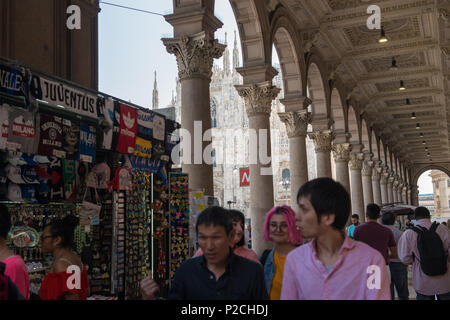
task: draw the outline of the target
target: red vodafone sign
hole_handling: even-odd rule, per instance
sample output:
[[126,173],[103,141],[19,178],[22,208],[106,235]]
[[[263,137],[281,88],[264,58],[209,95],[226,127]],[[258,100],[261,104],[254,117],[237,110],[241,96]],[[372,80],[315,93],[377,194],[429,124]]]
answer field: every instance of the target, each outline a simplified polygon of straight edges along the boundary
[[240,186],[250,186],[250,177],[249,168],[241,168],[240,171]]

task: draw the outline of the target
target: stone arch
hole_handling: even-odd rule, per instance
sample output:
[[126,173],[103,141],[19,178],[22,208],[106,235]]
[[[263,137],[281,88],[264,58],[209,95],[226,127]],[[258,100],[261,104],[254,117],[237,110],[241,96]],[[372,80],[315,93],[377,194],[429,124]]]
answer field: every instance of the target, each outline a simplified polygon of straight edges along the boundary
[[360,144],[360,133],[358,121],[358,118],[354,108],[351,104],[348,108],[348,118],[347,116],[348,121],[347,126],[347,130],[351,135],[350,139],[349,140],[351,144]]
[[373,159],[377,160],[381,160],[380,150],[376,135],[375,136],[375,132],[372,127],[370,130],[371,142],[371,152],[373,153],[374,157]]
[[386,147],[383,141],[379,138],[378,140],[380,156],[380,160],[381,160],[384,166],[387,166],[386,155]]
[[255,5],[255,0],[230,0],[230,3],[235,16],[238,27],[241,42],[243,63],[243,67],[271,64],[272,53],[272,49],[270,40],[269,25],[265,11],[265,6]]
[[303,91],[303,77],[302,70],[305,71],[304,61],[301,55],[301,47],[297,39],[300,38],[288,15],[287,10],[283,7],[279,7],[275,12],[273,17],[271,27],[271,40],[277,52],[280,63],[284,90],[284,96],[287,100],[291,96],[298,96],[299,94],[306,95]]
[[421,175],[425,172],[429,170],[439,170],[445,173],[450,177],[450,163],[442,165],[438,164],[434,164],[417,166],[412,169],[411,178],[411,182],[413,185],[417,185],[418,180]]
[[[317,64],[313,63],[309,67],[307,73],[307,93],[309,98],[311,99],[312,103],[308,108],[311,112],[312,116],[312,124],[313,130],[325,130],[329,129],[329,114],[326,97],[327,97],[323,80],[322,74]],[[318,124],[317,120],[322,120],[320,125]]]
[[373,151],[371,149],[370,138],[368,126],[367,127],[366,121],[363,117],[361,120],[361,142],[364,146],[363,151],[369,152],[373,153]]
[[331,118],[334,122],[332,126],[333,131],[337,134],[346,132],[346,122],[344,105],[342,102],[340,91],[336,88],[332,88],[331,99],[330,107],[331,113]]

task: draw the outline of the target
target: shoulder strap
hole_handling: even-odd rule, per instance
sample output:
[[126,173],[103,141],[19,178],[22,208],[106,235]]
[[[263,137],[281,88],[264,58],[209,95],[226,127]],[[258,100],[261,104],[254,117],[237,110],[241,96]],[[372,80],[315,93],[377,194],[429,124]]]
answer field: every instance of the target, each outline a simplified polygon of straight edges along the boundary
[[437,221],[433,222],[430,228],[430,230],[435,232],[438,226],[436,222]]
[[416,233],[421,234],[425,231],[421,228],[423,227],[417,226],[413,226],[411,229],[415,231]]
[[62,261],[67,262],[69,265],[73,265],[73,263],[69,260],[65,258],[62,258],[58,259],[58,261]]
[[261,264],[264,266],[268,256],[269,255],[271,251],[270,249],[266,249],[266,251],[265,249],[261,257]]

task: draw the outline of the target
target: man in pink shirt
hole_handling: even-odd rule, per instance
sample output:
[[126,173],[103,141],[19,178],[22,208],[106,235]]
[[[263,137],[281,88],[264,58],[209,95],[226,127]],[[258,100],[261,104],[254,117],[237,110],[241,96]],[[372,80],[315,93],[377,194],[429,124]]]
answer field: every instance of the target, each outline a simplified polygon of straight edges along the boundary
[[[447,255],[447,270],[445,274],[434,276],[428,276],[421,269],[419,252],[417,246],[417,233],[411,229],[406,230],[400,238],[398,244],[398,255],[401,261],[405,264],[412,264],[412,275],[413,287],[417,294],[417,300],[434,300],[436,295],[438,300],[450,300],[450,232],[446,226],[438,225],[435,231],[441,238],[444,250]],[[427,208],[423,207],[417,207],[415,211],[415,217],[417,221],[417,226],[428,229],[431,227],[430,214]]]
[[328,178],[320,178],[309,181],[298,190],[297,200],[299,208],[298,221],[298,226],[304,237],[312,239],[312,241],[295,249],[287,256],[284,273],[281,296],[281,300],[356,300],[377,299],[390,300],[390,287],[385,260],[379,252],[364,243],[355,241],[345,235],[344,228],[350,213],[350,197],[342,185]]

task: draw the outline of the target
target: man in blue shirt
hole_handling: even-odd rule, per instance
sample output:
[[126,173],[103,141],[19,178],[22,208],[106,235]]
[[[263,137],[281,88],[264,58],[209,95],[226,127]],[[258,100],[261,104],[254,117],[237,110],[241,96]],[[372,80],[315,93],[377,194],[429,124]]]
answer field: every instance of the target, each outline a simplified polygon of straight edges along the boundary
[[[198,238],[198,245],[203,250],[203,255],[183,262],[175,274],[168,297],[169,300],[269,300],[265,285],[263,268],[260,264],[234,254],[230,245],[234,237],[234,233],[231,216],[227,209],[213,206],[202,211],[197,218],[196,227]],[[141,281],[141,292],[144,300],[153,300],[159,288],[158,284],[150,276]]]
[[355,227],[359,225],[359,215],[357,214],[353,214],[351,218],[352,225],[349,226],[347,230],[347,235],[353,239],[353,235],[355,228]]

